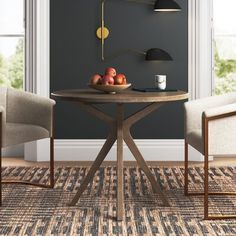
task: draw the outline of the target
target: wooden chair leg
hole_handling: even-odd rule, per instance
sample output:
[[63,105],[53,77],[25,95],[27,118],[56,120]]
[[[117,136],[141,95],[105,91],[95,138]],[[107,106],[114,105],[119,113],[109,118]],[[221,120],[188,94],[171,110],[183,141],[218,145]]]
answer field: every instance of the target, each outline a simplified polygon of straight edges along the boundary
[[208,177],[209,179],[208,174],[208,155],[206,152],[204,159],[204,218],[206,221],[209,217],[208,206],[209,208],[208,203],[208,195],[209,197],[208,190],[209,190],[208,187]]
[[204,218],[206,221],[209,217],[208,210],[208,194],[209,196],[208,189],[208,165],[209,165],[208,161],[209,158],[208,153],[209,155],[208,146],[208,118],[207,120],[204,116],[202,119],[202,125],[204,133],[203,132],[204,144]]
[[0,206],[2,206],[2,145],[3,147],[2,140],[2,130],[3,132],[2,127],[2,118],[3,120],[2,115],[2,111],[0,114]]
[[54,176],[54,138],[52,137],[50,137],[50,187],[53,188],[54,188],[55,183]]
[[187,197],[188,193],[188,144],[185,139],[185,165],[184,180],[184,193]]
[[2,206],[2,149],[0,146],[0,206]]
[[[21,184],[30,185],[38,187],[47,188],[54,188],[55,183],[54,170],[54,138],[52,137],[50,137],[50,157],[49,178],[49,184],[43,184],[37,183],[21,180],[2,180],[1,174],[0,177],[0,205],[1,207],[2,200],[1,195],[2,197],[2,184]],[[0,155],[0,171],[1,169],[2,163],[1,152]]]

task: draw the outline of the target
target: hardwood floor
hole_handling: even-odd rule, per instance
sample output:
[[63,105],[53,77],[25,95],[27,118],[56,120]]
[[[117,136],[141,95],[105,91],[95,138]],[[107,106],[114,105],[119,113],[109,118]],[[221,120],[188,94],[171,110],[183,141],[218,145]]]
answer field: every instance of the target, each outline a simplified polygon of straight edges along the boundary
[[[3,166],[45,166],[49,164],[49,162],[32,162],[26,161],[21,157],[4,157],[3,160]],[[236,157],[216,157],[213,159],[215,160],[210,162],[210,165],[215,166],[236,166]],[[147,162],[149,166],[184,166],[184,162],[168,161],[154,161],[150,162]],[[55,166],[89,166],[94,162],[88,161],[80,161],[66,162],[62,161],[64,162],[55,162]],[[112,166],[116,165],[116,162],[110,161],[104,161],[102,165],[105,166]],[[138,164],[134,161],[126,161],[125,163],[124,161],[124,166],[135,166]],[[191,162],[190,165],[200,166],[203,165],[203,162]]]

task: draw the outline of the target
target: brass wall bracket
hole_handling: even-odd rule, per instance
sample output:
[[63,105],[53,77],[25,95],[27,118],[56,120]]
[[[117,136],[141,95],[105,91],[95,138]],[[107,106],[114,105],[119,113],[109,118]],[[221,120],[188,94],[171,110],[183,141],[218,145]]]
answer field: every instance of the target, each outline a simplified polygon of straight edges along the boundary
[[99,27],[96,32],[96,36],[100,39],[103,39],[101,38],[105,39],[109,36],[109,32],[108,28],[104,27]]

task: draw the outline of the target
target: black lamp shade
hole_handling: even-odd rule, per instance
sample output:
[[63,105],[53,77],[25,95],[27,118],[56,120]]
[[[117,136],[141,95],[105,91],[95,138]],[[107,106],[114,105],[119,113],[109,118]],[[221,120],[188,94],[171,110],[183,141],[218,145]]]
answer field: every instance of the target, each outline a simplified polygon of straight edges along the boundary
[[173,60],[171,56],[165,51],[161,49],[157,48],[153,48],[149,49],[146,53],[146,55],[145,60],[150,61],[171,61]]
[[181,7],[173,0],[156,0],[154,7],[154,11],[181,11]]

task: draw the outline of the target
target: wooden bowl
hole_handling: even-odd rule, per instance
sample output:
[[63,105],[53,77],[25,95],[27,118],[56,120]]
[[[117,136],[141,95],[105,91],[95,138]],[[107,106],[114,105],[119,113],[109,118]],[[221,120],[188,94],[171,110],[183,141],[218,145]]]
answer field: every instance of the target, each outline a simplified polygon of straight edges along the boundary
[[94,89],[102,91],[106,93],[109,93],[114,94],[130,87],[131,85],[131,83],[123,85],[99,85],[89,84],[89,88],[90,87]]

